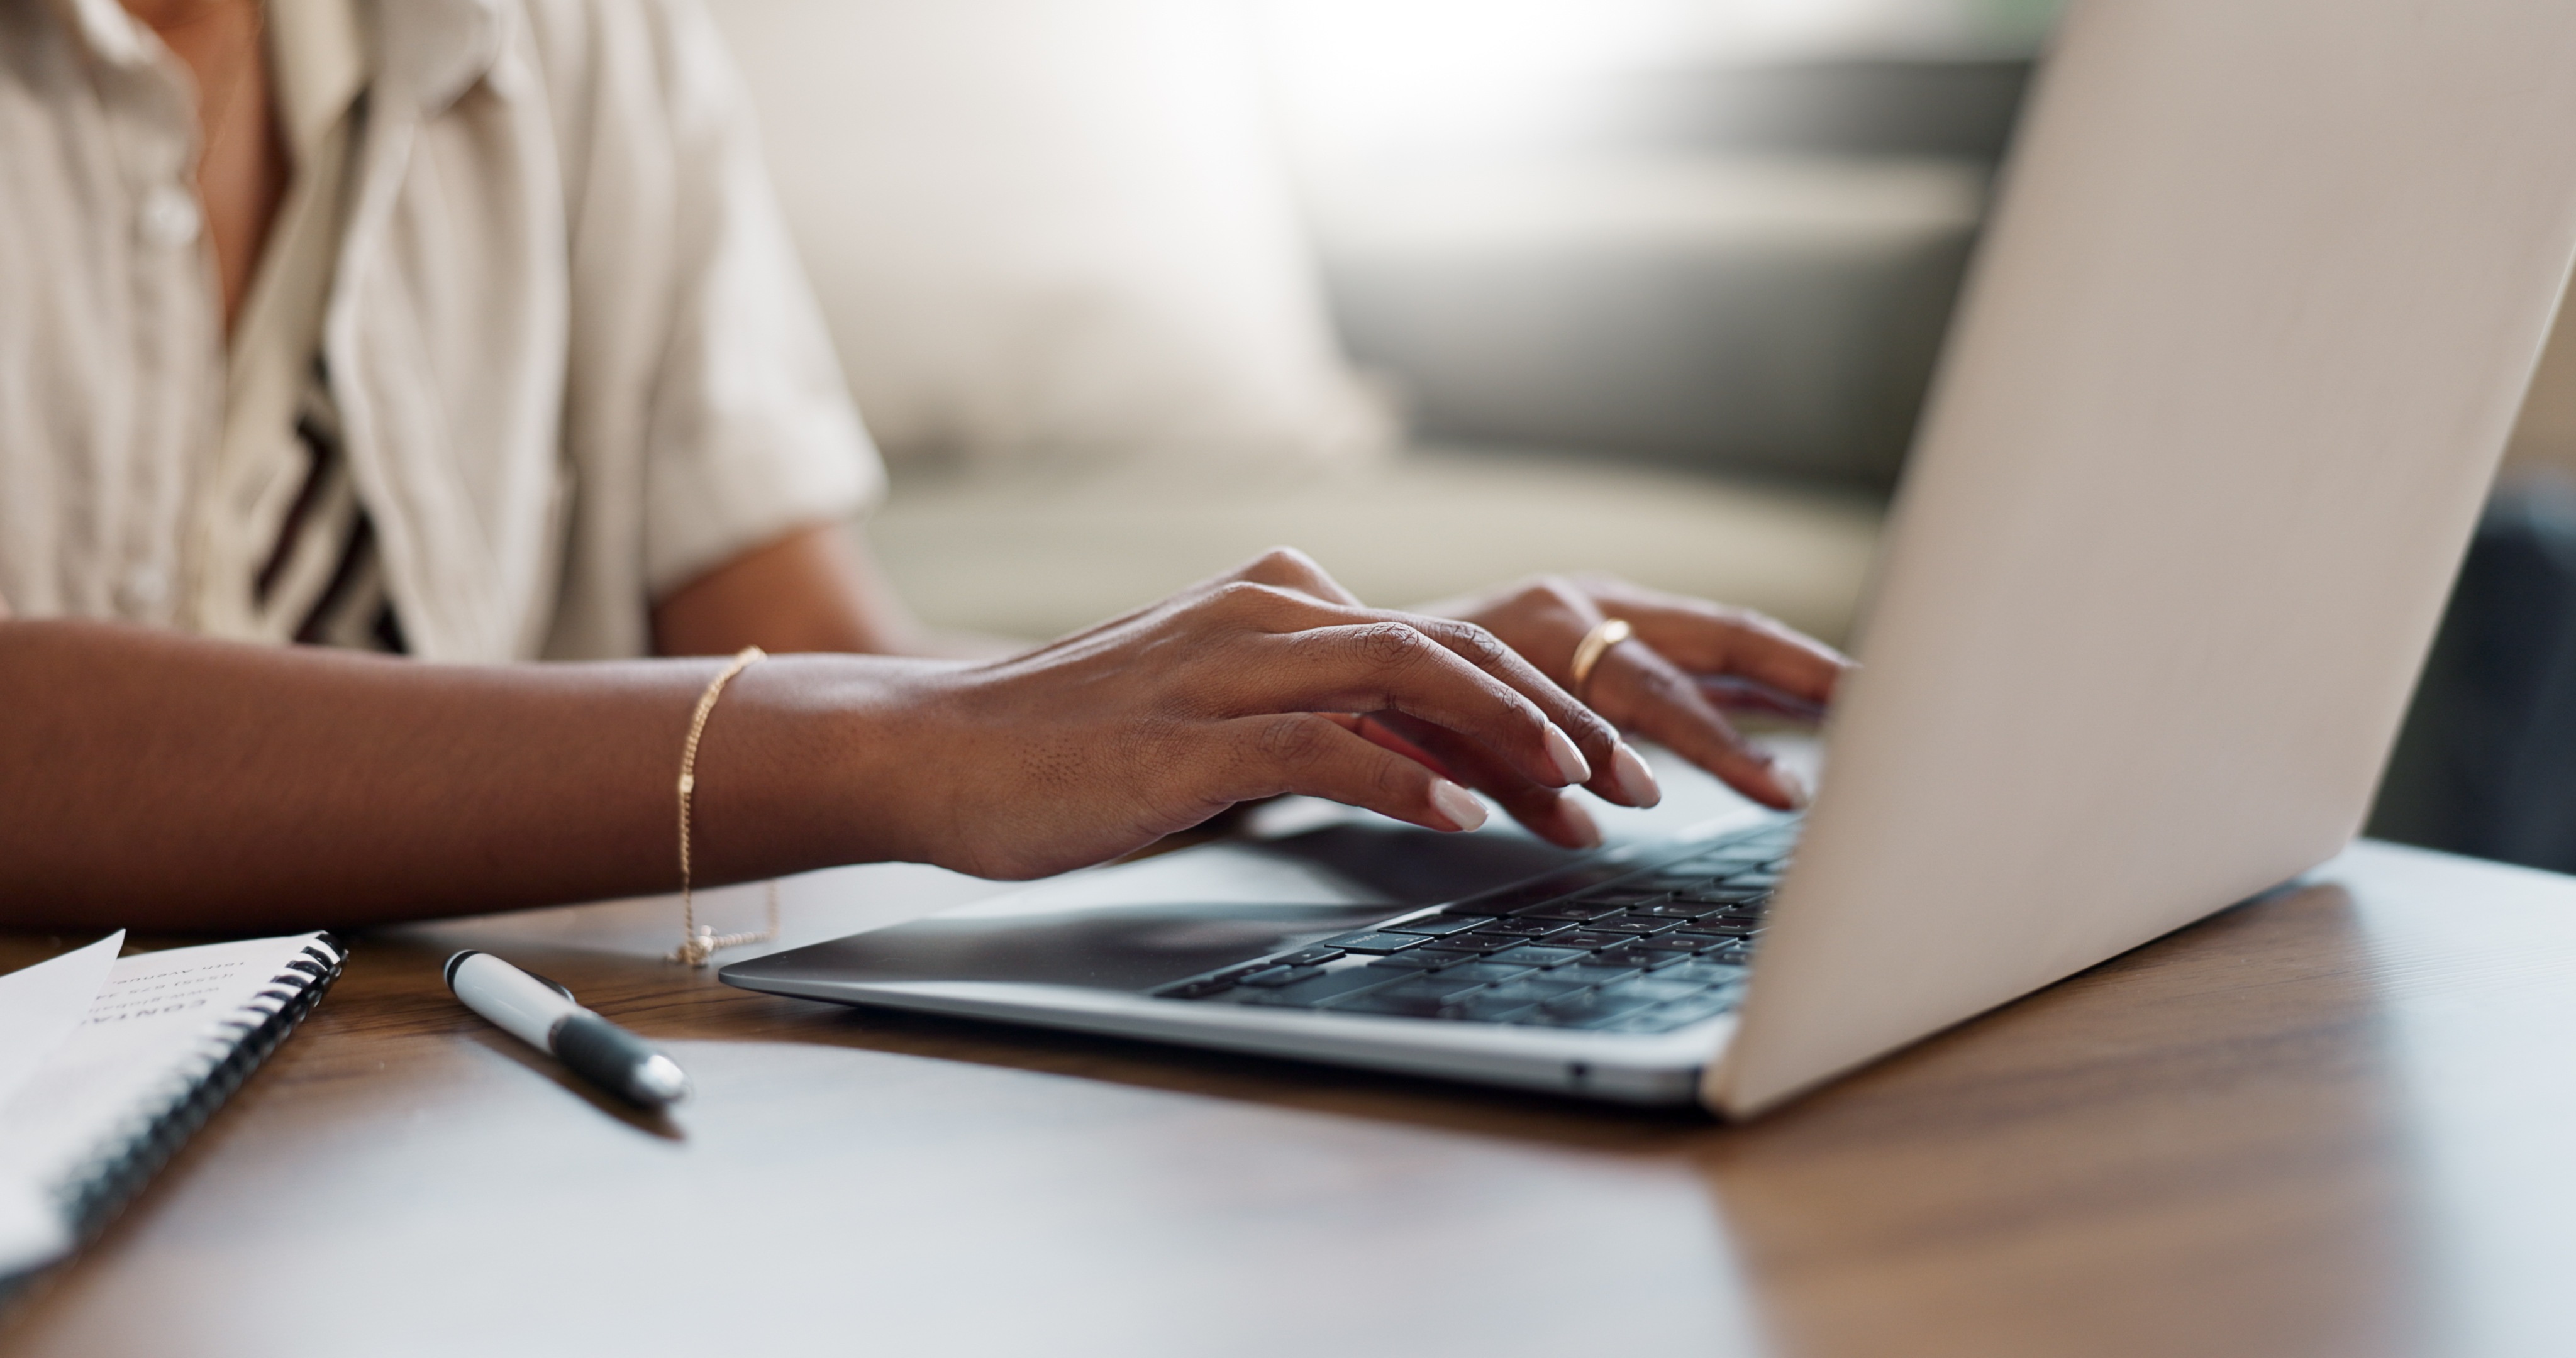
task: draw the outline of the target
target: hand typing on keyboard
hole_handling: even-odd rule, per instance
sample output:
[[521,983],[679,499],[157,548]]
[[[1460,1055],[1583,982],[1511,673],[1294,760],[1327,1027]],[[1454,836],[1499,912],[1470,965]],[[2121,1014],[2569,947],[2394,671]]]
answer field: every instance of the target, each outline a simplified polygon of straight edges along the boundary
[[[1725,715],[1730,708],[1810,720],[1821,715],[1849,661],[1833,650],[1757,613],[1642,588],[1603,574],[1536,577],[1484,596],[1426,606],[1420,611],[1480,623],[1617,726],[1655,740],[1765,806],[1803,809],[1808,793],[1796,775],[1738,733]],[[1633,639],[1602,652],[1584,684],[1570,672],[1580,641],[1611,617],[1630,623]],[[1518,813],[1509,791],[1495,794]]]

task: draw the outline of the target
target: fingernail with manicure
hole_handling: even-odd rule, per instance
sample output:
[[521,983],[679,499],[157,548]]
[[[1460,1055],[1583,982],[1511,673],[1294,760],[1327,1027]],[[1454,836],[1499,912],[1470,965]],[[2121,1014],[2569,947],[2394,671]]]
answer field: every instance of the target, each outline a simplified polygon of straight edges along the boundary
[[1551,723],[1547,728],[1545,740],[1547,750],[1560,776],[1566,785],[1578,785],[1589,781],[1592,775],[1589,764],[1579,749],[1563,731]]
[[1659,803],[1662,795],[1657,781],[1645,761],[1623,742],[1617,746],[1613,761],[1613,781],[1622,798],[1635,807],[1650,807]]
[[1434,779],[1431,790],[1431,799],[1436,808],[1460,831],[1472,831],[1484,824],[1489,816],[1481,801],[1465,788],[1446,780]]

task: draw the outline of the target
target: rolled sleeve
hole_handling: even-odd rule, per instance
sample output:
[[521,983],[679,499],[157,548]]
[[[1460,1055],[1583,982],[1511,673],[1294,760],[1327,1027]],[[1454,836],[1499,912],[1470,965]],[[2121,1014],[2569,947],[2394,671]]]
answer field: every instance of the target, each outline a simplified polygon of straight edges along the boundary
[[884,471],[844,385],[830,341],[766,178],[751,115],[713,27],[693,4],[675,0],[665,6],[667,95],[675,142],[676,264],[670,334],[656,374],[644,450],[644,563],[647,589],[657,599],[743,554],[803,527],[848,520],[866,510],[883,492]]

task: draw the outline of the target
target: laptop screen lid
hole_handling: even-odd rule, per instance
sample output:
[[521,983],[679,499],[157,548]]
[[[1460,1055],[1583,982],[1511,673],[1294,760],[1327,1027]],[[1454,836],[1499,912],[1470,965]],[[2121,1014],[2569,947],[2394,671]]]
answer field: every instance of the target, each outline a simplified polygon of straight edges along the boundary
[[2333,855],[2356,834],[2576,254],[2576,6],[2552,0],[2077,0],[2025,115],[1892,520],[1871,615],[1828,733],[1829,777],[1764,943],[1739,1030],[1702,1088],[1711,1107],[1744,1114],[2273,886]]

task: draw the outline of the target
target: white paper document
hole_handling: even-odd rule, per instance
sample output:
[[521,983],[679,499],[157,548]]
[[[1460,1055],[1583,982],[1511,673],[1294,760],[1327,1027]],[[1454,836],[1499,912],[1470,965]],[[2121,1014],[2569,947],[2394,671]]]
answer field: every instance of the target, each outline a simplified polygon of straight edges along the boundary
[[[125,932],[120,930],[93,944],[0,977],[0,1090],[0,1106],[6,1106],[80,1024],[102,988],[122,946]],[[9,1147],[0,1144],[0,1274],[17,1272],[55,1257],[70,1247],[69,1232],[59,1213],[33,1180],[19,1174]]]
[[122,946],[125,931],[119,930],[91,945],[0,977],[0,1047],[0,1106],[4,1106],[78,1026],[102,988]]
[[279,979],[317,936],[259,939],[116,957],[122,932],[89,947],[0,978],[0,1033],[10,1034],[11,1050],[0,1052],[0,1277],[40,1265],[70,1250],[76,1225],[69,1217],[70,1195],[133,1146],[157,1118],[186,1100],[266,1017],[279,1011],[303,985],[281,991]]

